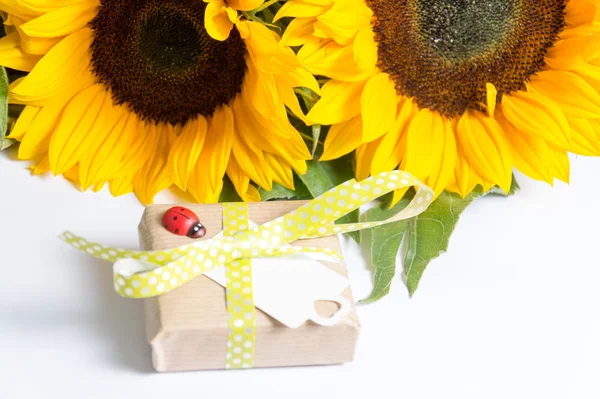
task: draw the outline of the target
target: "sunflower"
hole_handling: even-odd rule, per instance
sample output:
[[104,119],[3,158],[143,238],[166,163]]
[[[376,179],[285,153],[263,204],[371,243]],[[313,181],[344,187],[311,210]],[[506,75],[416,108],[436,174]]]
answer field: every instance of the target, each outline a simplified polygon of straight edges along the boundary
[[569,152],[585,155],[600,155],[600,3],[596,0],[290,0],[281,7],[275,19],[294,16],[282,38],[282,44],[301,47],[297,58],[310,72],[331,78],[321,89],[321,98],[306,117],[313,122],[332,125],[325,142],[322,160],[335,159],[356,149],[357,175],[359,179],[398,167],[414,174],[440,194],[444,189],[466,196],[478,184],[488,189],[496,184],[507,192],[511,184],[513,167],[533,178],[552,184],[555,178],[569,182]]
[[238,11],[254,10],[264,0],[231,0],[226,4],[221,0],[0,0],[7,35],[0,40],[0,64],[30,73],[10,85],[10,101],[25,107],[9,136],[21,142],[17,157],[36,161],[32,168],[36,174],[52,171],[76,182],[84,189],[98,190],[107,184],[115,197],[133,191],[143,203],[151,203],[156,193],[175,184],[201,202],[217,202],[227,173],[241,198],[248,201],[261,199],[251,180],[269,191],[274,181],[293,189],[293,172],[305,173],[310,154],[302,138],[289,122],[288,109],[303,116],[293,88],[301,86],[319,90],[316,79],[301,66],[292,50],[280,44],[278,36],[262,24],[240,18]]

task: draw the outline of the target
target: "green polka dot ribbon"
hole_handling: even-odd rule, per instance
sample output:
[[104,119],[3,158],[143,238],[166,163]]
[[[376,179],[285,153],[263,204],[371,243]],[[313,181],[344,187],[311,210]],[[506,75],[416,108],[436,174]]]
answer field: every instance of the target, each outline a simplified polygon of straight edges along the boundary
[[[252,292],[252,281],[251,262],[249,258],[243,258],[231,262],[225,266],[226,276],[226,296],[229,318],[228,322],[229,332],[227,347],[226,364],[226,369],[245,368],[252,368],[254,355],[255,327],[255,309]],[[248,211],[246,203],[225,203],[223,207],[224,236],[235,237],[238,230],[248,230]]]
[[[433,191],[407,172],[393,171],[373,176],[359,183],[354,180],[347,181],[289,213],[255,228],[240,229],[232,234],[198,241],[173,249],[150,251],[137,251],[108,247],[68,232],[62,234],[60,238],[74,247],[106,261],[116,262],[114,277],[115,289],[119,295],[131,298],[148,298],[171,291],[218,265],[228,265],[233,261],[255,257],[271,257],[287,255],[299,252],[315,253],[332,260],[340,260],[341,255],[325,248],[298,248],[287,244],[299,239],[321,237],[364,229],[414,217],[424,211],[433,200]],[[392,191],[414,185],[418,190],[409,205],[396,215],[384,221],[347,224],[335,224],[336,220],[377,198]],[[131,258],[142,262],[127,262]],[[231,205],[223,204],[227,209]]]
[[[252,297],[252,278],[250,258],[255,257],[277,257],[301,252],[326,261],[342,261],[342,255],[328,248],[306,247],[295,247],[288,244],[299,239],[315,238],[365,229],[414,217],[423,212],[431,203],[434,197],[433,191],[409,173],[401,171],[383,172],[359,182],[353,179],[334,188],[285,215],[260,226],[249,228],[246,203],[223,203],[224,233],[211,239],[197,241],[177,248],[153,251],[135,251],[109,247],[92,242],[68,232],[62,233],[61,238],[69,244],[91,255],[114,263],[114,288],[119,295],[130,298],[147,298],[163,294],[179,287],[216,266],[224,266],[226,271],[226,291],[229,320],[229,334],[226,363],[228,368],[243,368],[252,367],[254,354],[254,305]],[[416,193],[409,205],[396,215],[384,221],[347,224],[335,224],[336,220],[387,193],[411,186],[416,187]]]

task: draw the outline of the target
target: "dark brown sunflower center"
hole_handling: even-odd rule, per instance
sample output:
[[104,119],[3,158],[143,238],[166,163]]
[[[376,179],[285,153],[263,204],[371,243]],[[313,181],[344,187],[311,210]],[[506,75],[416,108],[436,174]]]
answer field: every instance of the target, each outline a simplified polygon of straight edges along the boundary
[[564,26],[564,0],[367,0],[367,4],[375,14],[374,30],[378,44],[379,67],[391,76],[399,93],[410,97],[422,108],[429,108],[450,117],[461,115],[466,109],[483,110],[486,98],[486,83],[494,83],[500,95],[523,89],[531,76],[542,69],[547,51],[554,43]]
[[92,48],[92,62],[95,75],[110,88],[117,103],[127,103],[142,119],[155,122],[183,123],[200,115],[210,116],[218,106],[229,103],[239,93],[246,70],[245,56],[248,51],[235,28],[228,39],[221,42],[210,37],[204,27],[204,15],[206,3],[201,0],[103,0],[98,14],[91,24],[95,32]]

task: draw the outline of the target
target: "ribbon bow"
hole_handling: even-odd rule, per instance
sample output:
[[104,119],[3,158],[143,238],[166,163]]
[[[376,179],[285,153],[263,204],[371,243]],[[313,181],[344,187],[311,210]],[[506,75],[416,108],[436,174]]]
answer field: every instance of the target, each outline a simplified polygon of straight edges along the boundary
[[[140,271],[126,267],[115,270],[114,277],[115,289],[119,295],[131,298],[147,298],[169,292],[218,265],[227,265],[234,261],[254,257],[275,257],[298,252],[313,252],[332,259],[339,259],[340,255],[329,249],[293,247],[287,244],[299,239],[315,238],[365,229],[413,217],[423,212],[432,201],[435,193],[408,172],[392,171],[370,177],[359,183],[353,179],[334,188],[287,214],[252,229],[242,228],[236,234],[199,241],[173,249],[153,251],[136,251],[107,247],[101,244],[91,242],[67,231],[59,237],[72,246],[100,259],[113,262],[123,259],[137,259]],[[384,221],[347,224],[335,224],[336,220],[377,198],[392,191],[416,185],[418,191],[407,207],[394,216]],[[236,213],[236,204],[225,204],[224,212]],[[160,283],[165,275],[176,274],[165,283]],[[243,213],[244,204],[237,204]]]

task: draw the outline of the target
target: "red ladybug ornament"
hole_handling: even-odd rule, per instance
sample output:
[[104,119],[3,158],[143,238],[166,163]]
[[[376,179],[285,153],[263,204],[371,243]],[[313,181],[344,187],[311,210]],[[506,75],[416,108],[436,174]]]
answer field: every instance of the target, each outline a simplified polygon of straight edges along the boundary
[[207,232],[206,228],[201,224],[197,215],[192,211],[186,208],[179,206],[175,206],[166,211],[162,219],[163,226],[170,232],[177,235],[187,236],[195,239],[202,238]]

